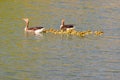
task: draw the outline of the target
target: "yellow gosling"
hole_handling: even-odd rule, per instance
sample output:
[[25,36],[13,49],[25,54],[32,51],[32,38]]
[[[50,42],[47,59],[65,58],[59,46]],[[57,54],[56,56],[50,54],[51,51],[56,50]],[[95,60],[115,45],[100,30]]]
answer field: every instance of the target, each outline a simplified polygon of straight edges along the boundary
[[66,31],[60,30],[59,34],[68,34],[68,32]]
[[76,32],[76,36],[79,36],[80,34],[80,32]]
[[80,32],[80,36],[83,37],[85,36],[85,32],[83,31],[84,32]]
[[64,30],[63,34],[69,34],[69,32],[65,31]]
[[49,33],[49,30],[46,30],[46,33]]
[[59,32],[65,32],[63,30],[59,30]]
[[70,33],[76,31],[73,29],[68,30],[69,32]]
[[83,33],[86,35],[90,35],[89,34],[87,31]]
[[67,31],[63,31],[69,34],[71,31],[69,30],[65,30]]
[[100,35],[103,35],[105,33],[102,31],[101,30]]
[[58,34],[63,34],[63,32],[58,32]]
[[54,32],[54,34],[59,34],[60,32],[61,31],[58,31]]
[[88,33],[90,34],[94,33],[90,30],[88,30]]
[[79,36],[81,35],[81,32],[77,32],[76,35]]
[[71,33],[72,35],[76,35],[77,33],[77,31],[72,31]]
[[98,34],[99,36],[103,35],[103,32],[101,31],[100,30]]
[[85,35],[89,35],[93,33],[92,32],[91,30],[87,30],[86,32],[85,30]]
[[50,31],[53,32],[56,30],[51,28]]
[[80,34],[81,37],[85,37],[85,34]]
[[43,32],[44,33],[48,33],[45,29]]
[[94,34],[99,36],[103,34],[103,31],[94,31]]

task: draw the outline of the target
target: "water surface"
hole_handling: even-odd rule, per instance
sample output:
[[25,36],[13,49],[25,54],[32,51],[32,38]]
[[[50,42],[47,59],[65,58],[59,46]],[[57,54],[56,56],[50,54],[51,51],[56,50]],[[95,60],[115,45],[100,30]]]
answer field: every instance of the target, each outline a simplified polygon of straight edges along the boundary
[[[14,0],[10,1],[10,0],[5,1],[1,0],[0,3],[0,41],[1,45],[0,46],[0,80],[119,80],[120,76],[120,38],[120,9],[119,4],[120,6],[120,1],[116,0],[103,0],[105,1],[97,0],[59,0],[23,0],[25,1],[19,0]],[[79,31],[90,30],[100,30],[104,31],[104,35],[100,36],[90,35],[83,38],[82,37],[74,36],[47,34],[36,35],[30,34],[25,34],[24,31],[25,24],[22,18],[27,17],[30,19],[30,26],[36,26],[40,25],[43,26],[47,29],[51,27],[58,30],[62,19],[64,18],[67,23],[75,24],[75,28]]]

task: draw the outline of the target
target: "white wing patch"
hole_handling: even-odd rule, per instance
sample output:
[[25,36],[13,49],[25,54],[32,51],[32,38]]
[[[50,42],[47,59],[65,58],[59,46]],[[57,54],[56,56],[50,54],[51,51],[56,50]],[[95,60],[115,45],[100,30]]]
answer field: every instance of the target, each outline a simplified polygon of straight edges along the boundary
[[42,28],[42,29],[35,30],[35,34],[40,34],[38,33],[44,32],[42,31],[46,28]]

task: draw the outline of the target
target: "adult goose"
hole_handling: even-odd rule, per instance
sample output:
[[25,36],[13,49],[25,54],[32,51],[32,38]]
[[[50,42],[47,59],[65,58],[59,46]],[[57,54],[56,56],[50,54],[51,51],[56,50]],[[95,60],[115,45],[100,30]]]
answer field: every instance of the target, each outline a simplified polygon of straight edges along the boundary
[[45,28],[40,26],[38,27],[29,27],[29,19],[27,18],[23,18],[24,22],[25,20],[26,25],[24,29],[26,32],[32,32],[36,34],[38,34],[44,31]]
[[60,31],[61,30],[65,31],[74,29],[74,25],[70,24],[65,25],[64,19],[62,19],[60,27]]

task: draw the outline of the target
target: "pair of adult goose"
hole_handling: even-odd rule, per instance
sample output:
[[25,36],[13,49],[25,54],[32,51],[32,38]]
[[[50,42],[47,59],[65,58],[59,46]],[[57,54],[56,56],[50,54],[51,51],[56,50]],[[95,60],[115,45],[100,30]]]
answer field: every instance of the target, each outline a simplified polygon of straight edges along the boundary
[[[45,28],[40,26],[38,27],[29,27],[29,19],[27,18],[23,18],[24,22],[25,20],[26,25],[24,29],[26,32],[32,32],[36,34],[43,32]],[[62,19],[60,27],[60,30],[66,31],[72,29],[74,29],[74,26],[70,24],[66,25],[65,24],[64,19]]]

